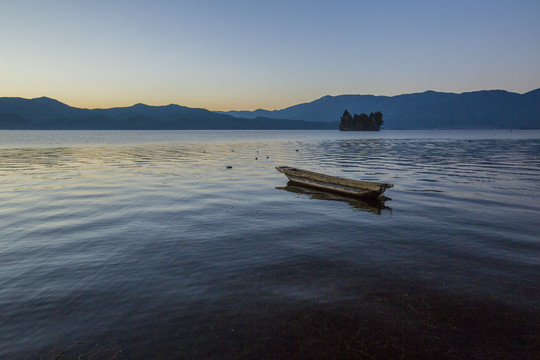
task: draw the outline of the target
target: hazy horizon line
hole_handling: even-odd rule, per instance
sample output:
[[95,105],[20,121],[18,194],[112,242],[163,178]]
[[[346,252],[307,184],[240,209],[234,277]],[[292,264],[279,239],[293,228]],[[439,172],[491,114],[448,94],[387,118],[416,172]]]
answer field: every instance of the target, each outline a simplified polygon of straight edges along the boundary
[[250,112],[262,110],[265,111],[279,111],[297,105],[309,103],[325,97],[352,96],[358,95],[361,96],[388,97],[394,97],[404,95],[419,94],[429,92],[433,92],[451,94],[458,94],[456,95],[486,91],[504,91],[509,93],[513,93],[521,95],[540,89],[540,87],[523,92],[512,91],[500,88],[489,89],[471,90],[459,92],[452,91],[434,90],[430,89],[421,91],[415,91],[392,94],[393,95],[366,93],[350,93],[326,94],[309,100],[297,102],[283,107],[269,108],[262,107],[232,108],[224,110],[220,108],[212,108],[212,106],[207,107],[198,105],[187,105],[180,102],[161,103],[137,101],[129,104],[124,104],[109,106],[93,106],[76,105],[77,101],[73,102],[46,95],[33,97],[17,96],[1,96],[4,98],[18,98],[28,100],[32,100],[46,98],[54,100],[71,107],[76,108],[90,110],[100,110],[116,108],[127,108],[138,105],[143,105],[155,107],[159,107],[175,105],[195,109],[202,109],[214,112]]

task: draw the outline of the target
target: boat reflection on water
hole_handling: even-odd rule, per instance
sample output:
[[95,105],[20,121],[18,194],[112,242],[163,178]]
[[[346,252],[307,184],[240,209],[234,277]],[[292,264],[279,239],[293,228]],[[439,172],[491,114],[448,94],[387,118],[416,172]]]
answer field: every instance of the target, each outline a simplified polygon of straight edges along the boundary
[[283,190],[297,194],[309,195],[313,199],[331,201],[338,201],[347,203],[356,210],[370,212],[381,216],[381,211],[392,211],[392,208],[386,206],[385,203],[387,200],[391,200],[389,197],[381,196],[379,198],[372,200],[359,199],[345,196],[330,192],[326,192],[312,188],[299,186],[293,182],[289,181],[285,187],[276,187],[276,189]]

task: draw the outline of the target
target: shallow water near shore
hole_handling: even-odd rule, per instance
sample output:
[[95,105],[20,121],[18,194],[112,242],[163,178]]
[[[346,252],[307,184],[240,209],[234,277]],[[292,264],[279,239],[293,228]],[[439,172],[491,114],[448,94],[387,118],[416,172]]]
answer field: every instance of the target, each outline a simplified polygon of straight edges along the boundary
[[[0,359],[49,359],[71,345],[63,359],[96,352],[95,358],[111,359],[117,351],[120,359],[142,359],[417,358],[469,358],[534,359],[540,352],[540,131],[384,131],[376,133],[317,131],[0,131]],[[338,176],[396,184],[384,194],[391,198],[381,208],[315,191],[288,186],[286,177],[274,169],[282,164]]]

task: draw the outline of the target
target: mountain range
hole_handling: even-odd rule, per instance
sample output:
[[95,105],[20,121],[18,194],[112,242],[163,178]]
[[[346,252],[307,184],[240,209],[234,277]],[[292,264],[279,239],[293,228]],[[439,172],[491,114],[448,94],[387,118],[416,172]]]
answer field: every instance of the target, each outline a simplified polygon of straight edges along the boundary
[[195,129],[334,129],[337,124],[296,120],[268,119],[261,117],[253,119],[239,118],[202,109],[192,108],[177,105],[157,106],[150,106],[142,104],[138,104],[128,107],[123,107],[104,109],[85,109],[72,107],[53,99],[45,97],[30,99],[3,97],[0,101],[0,129],[31,129],[118,130],[139,129],[143,130],[166,129],[174,130]]
[[385,129],[488,129],[499,128],[504,129],[521,128],[525,129],[540,128],[540,88],[524,94],[520,94],[499,90],[468,92],[459,94],[430,91],[394,96],[353,95],[325,96],[312,102],[295,105],[281,110],[231,111],[223,113],[235,116],[249,118],[262,116],[267,118],[308,120],[324,122],[338,121],[346,108],[350,113],[367,113],[381,111],[383,115]]
[[0,98],[0,129],[292,129],[337,129],[340,117],[346,108],[350,113],[368,113],[378,111],[383,113],[384,129],[491,129],[495,128],[520,129],[540,128],[540,89],[523,94],[512,93],[502,90],[481,91],[458,94],[429,91],[421,93],[393,96],[353,95],[325,96],[312,102],[295,105],[284,109],[271,111],[267,110],[216,112],[176,105],[154,106],[139,104],[128,107],[121,107],[105,109],[86,109],[72,107],[53,99],[45,97],[30,99],[7,97]]

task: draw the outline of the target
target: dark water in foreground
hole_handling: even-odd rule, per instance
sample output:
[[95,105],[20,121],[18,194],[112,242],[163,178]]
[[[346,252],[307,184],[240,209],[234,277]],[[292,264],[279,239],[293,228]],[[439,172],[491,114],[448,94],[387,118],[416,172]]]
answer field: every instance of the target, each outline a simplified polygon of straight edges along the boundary
[[[340,133],[336,131],[302,132],[64,132],[0,131],[0,359],[51,359],[73,344],[61,359],[94,358],[119,359],[317,359],[444,358],[527,359],[540,358],[540,132],[422,132]],[[273,169],[279,165],[289,165],[335,175],[394,183],[386,194],[392,198],[382,209],[288,186],[285,177]]]

